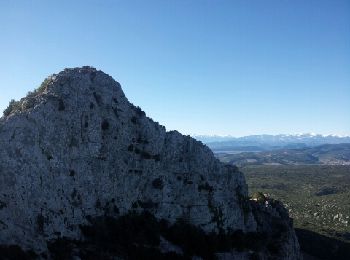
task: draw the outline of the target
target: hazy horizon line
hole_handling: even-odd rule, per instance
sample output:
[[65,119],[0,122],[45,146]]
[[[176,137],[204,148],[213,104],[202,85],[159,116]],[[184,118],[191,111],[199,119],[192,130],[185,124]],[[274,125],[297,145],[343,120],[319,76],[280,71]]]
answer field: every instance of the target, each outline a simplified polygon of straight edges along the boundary
[[332,137],[337,137],[341,138],[350,137],[350,134],[337,134],[331,133],[333,134],[325,134],[309,132],[304,132],[302,133],[280,133],[276,134],[266,133],[246,134],[244,135],[224,134],[196,134],[198,133],[189,134],[190,136],[203,137],[220,137],[224,138],[227,137],[238,138],[252,136],[260,136],[264,135],[273,136],[313,136]]

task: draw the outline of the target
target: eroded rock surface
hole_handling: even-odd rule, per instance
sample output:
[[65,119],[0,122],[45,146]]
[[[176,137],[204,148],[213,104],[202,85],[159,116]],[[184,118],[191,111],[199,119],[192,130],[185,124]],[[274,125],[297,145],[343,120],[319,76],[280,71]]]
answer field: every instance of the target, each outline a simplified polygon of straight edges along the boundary
[[[234,167],[221,164],[213,155],[208,147],[188,136],[184,136],[175,131],[167,132],[165,128],[147,117],[143,111],[129,102],[122,91],[121,86],[108,75],[91,67],[68,69],[48,78],[40,88],[8,109],[0,122],[0,245],[18,245],[24,249],[31,249],[38,253],[47,251],[47,242],[64,237],[71,239],[81,239],[82,234],[79,226],[89,224],[88,219],[104,216],[119,217],[131,211],[141,212],[145,209],[159,219],[165,219],[171,223],[181,219],[208,232],[220,232],[240,230],[244,232],[257,232],[260,226],[247,200],[247,187],[243,174]],[[295,238],[295,243],[287,246],[294,252],[298,251],[298,244]],[[293,259],[294,255],[285,259]]]

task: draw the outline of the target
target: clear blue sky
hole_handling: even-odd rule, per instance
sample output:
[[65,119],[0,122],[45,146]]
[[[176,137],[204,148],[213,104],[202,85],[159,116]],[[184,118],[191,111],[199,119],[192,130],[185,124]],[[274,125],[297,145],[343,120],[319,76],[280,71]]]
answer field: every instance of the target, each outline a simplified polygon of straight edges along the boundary
[[126,1],[99,0],[69,1],[23,1],[1,0],[0,8],[0,110],[4,109],[11,98],[19,99],[40,84],[45,77],[64,68],[91,65],[108,73],[121,83],[124,91],[131,102],[142,107],[150,117],[166,126],[168,130],[176,129],[185,134],[231,134],[237,136],[266,133],[272,134],[310,132],[325,134],[335,134],[350,135],[350,0],[332,0],[268,0],[216,1],[192,0]]

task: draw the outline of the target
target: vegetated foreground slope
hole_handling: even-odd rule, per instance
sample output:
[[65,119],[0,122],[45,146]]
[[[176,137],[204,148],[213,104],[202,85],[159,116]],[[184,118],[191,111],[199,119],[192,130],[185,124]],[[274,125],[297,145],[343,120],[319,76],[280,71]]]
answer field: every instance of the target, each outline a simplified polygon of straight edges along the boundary
[[[87,258],[95,253],[97,258],[136,258],[149,253],[157,258],[167,258],[170,253],[173,257],[188,258],[197,255],[207,258],[225,252],[222,258],[228,259],[238,257],[245,259],[252,257],[263,259],[298,259],[300,255],[298,243],[287,212],[278,201],[271,201],[270,206],[249,201],[244,175],[235,167],[220,163],[208,147],[188,136],[184,136],[175,131],[166,132],[165,128],[147,117],[144,111],[128,102],[119,84],[106,74],[89,67],[65,70],[48,78],[40,88],[19,101],[13,101],[0,120],[0,236],[0,253],[6,254],[17,249],[8,246],[13,245],[32,250],[44,257],[61,257],[60,252],[67,252],[66,258],[73,257]],[[207,252],[191,250],[192,245],[180,241],[197,241],[201,239],[215,245]],[[156,237],[148,237],[150,232],[155,232]],[[180,234],[173,231],[180,230]]]
[[289,211],[290,216],[293,218],[295,226],[298,230],[298,234],[302,249],[323,259],[349,259],[350,253],[350,166],[329,166],[313,165],[295,166],[291,165],[285,166],[274,166],[258,165],[242,167],[242,171],[245,173],[250,192],[262,191],[282,201]]
[[231,154],[229,153],[216,153],[216,155],[221,161],[235,165],[241,166],[248,165],[307,165],[311,164],[338,165],[350,165],[350,143],[346,143],[342,144],[327,144],[319,146],[296,149],[283,149],[259,152],[247,152]]

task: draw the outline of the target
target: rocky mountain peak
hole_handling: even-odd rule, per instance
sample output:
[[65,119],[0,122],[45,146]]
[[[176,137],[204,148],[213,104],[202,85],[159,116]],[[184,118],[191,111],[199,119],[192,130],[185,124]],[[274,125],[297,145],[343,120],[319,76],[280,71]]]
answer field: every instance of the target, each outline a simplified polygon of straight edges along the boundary
[[80,94],[84,96],[90,94],[94,96],[98,104],[102,104],[103,102],[112,103],[107,98],[113,98],[115,103],[120,99],[126,99],[119,83],[115,81],[112,77],[92,67],[85,66],[80,68],[67,68],[57,74],[53,74],[46,78],[38,88],[33,91],[28,92],[27,96],[18,101],[11,101],[10,105],[4,112],[5,116],[33,109],[36,106],[42,103],[45,103],[49,100],[56,99],[59,103],[59,109],[60,111],[64,110],[64,102],[66,98],[68,103],[71,96],[75,96],[78,99]]
[[[278,209],[261,211],[258,207],[251,207],[244,176],[236,167],[222,164],[215,158],[209,148],[196,140],[175,131],[167,132],[164,127],[148,118],[142,110],[129,102],[122,91],[121,86],[108,75],[91,67],[67,69],[55,75],[48,77],[38,89],[19,101],[10,104],[0,122],[0,198],[0,245],[19,245],[23,250],[31,249],[37,253],[52,254],[49,245],[64,238],[74,241],[87,240],[81,227],[91,225],[93,219],[107,217],[116,219],[133,214],[150,213],[156,220],[164,220],[171,225],[175,225],[179,220],[200,229],[203,234],[215,233],[226,234],[233,232],[270,232],[273,228],[272,220],[266,220],[270,214],[285,226],[285,230],[281,231],[282,259],[297,259],[299,255],[299,247],[288,217]],[[267,256],[274,253],[263,246],[259,254]],[[162,235],[161,241],[168,239],[166,235]],[[244,255],[248,258],[250,253]]]

